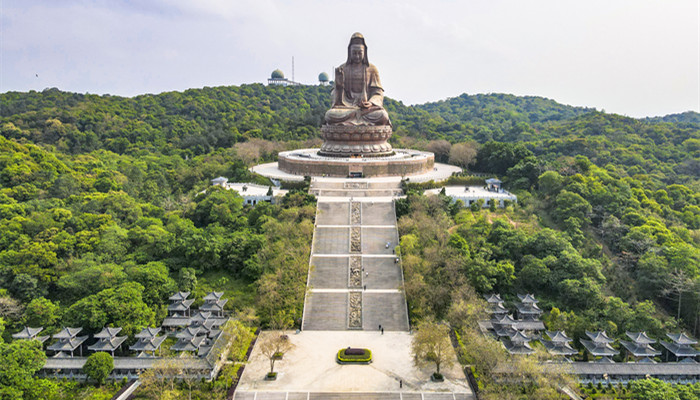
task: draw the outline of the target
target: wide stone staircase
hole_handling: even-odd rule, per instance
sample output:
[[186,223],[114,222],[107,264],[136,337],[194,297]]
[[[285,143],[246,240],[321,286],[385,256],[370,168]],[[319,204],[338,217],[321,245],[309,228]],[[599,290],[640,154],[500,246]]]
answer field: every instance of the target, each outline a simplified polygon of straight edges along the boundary
[[386,331],[409,331],[405,296],[403,292],[403,276],[399,260],[393,252],[398,243],[394,204],[391,197],[380,198],[376,196],[390,196],[400,191],[399,183],[313,181],[311,191],[320,197],[318,203],[308,284],[309,288],[305,301],[302,330],[378,330],[380,324]]
[[395,182],[391,182],[345,181],[321,181],[315,180],[311,185],[309,192],[315,196],[356,197],[385,197],[398,196],[402,194],[402,190],[399,183]]

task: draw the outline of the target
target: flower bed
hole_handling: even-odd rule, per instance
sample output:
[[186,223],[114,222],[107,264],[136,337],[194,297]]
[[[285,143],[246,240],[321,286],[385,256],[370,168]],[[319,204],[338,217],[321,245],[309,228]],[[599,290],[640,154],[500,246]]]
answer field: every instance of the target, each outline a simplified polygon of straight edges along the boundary
[[368,364],[372,362],[372,354],[369,349],[359,348],[351,348],[349,347],[344,349],[339,350],[337,354],[337,362],[340,364]]

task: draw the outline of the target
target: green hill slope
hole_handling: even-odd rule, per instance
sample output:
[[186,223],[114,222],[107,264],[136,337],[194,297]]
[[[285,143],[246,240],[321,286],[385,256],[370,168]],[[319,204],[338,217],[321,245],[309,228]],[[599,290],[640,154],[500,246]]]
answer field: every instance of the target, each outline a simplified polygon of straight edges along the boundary
[[[64,273],[75,273],[72,262],[93,253],[105,230],[123,239],[124,229],[133,263],[164,262],[170,275],[187,265],[203,271],[230,268],[234,276],[258,279],[260,271],[247,241],[242,237],[264,233],[257,221],[248,226],[241,220],[211,221],[194,211],[199,205],[196,195],[214,177],[222,174],[234,180],[252,180],[245,167],[254,162],[272,159],[279,149],[318,143],[319,127],[330,104],[330,87],[313,86],[280,87],[254,85],[207,88],[129,98],[68,93],[53,89],[37,92],[0,94],[0,134],[3,153],[0,157],[0,194],[3,213],[0,220],[8,233],[0,244],[0,267],[7,273],[0,283],[18,297],[13,281],[21,274],[34,278],[39,295],[52,292]],[[393,145],[442,148],[445,161],[456,143],[473,143],[475,156],[464,163],[476,170],[499,174],[509,189],[519,193],[521,210],[561,234],[588,259],[600,258],[605,279],[598,278],[602,293],[612,293],[632,303],[644,298],[654,300],[675,316],[680,302],[682,325],[700,329],[700,296],[694,285],[700,285],[700,127],[698,113],[690,112],[658,118],[636,119],[589,109],[563,105],[549,99],[498,94],[465,95],[412,107],[388,98],[385,103],[394,125]],[[67,224],[48,222],[55,208],[68,209],[78,221],[73,229],[93,231],[72,239],[70,250],[59,250],[63,244],[35,244],[53,241],[46,229],[66,230]],[[666,295],[670,279],[682,269],[690,281],[681,298]],[[79,296],[56,290],[60,300],[75,301]],[[172,237],[184,232],[189,236],[170,247]],[[485,261],[505,261],[501,254],[485,255]],[[233,262],[226,255],[228,251],[240,252]],[[33,255],[43,254],[48,258],[33,262]],[[229,224],[230,233],[213,226]],[[255,211],[253,221],[267,219]],[[172,213],[188,221],[173,220]],[[510,260],[519,269],[521,260]]]

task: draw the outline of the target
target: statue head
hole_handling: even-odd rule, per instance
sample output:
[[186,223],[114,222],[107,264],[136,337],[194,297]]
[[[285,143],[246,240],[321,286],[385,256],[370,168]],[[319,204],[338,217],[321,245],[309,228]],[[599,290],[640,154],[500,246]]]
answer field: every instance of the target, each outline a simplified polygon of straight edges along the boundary
[[350,42],[348,46],[348,55],[347,59],[346,64],[357,63],[361,63],[366,66],[370,66],[369,65],[367,54],[367,47],[364,38],[362,34],[357,32],[352,35]]

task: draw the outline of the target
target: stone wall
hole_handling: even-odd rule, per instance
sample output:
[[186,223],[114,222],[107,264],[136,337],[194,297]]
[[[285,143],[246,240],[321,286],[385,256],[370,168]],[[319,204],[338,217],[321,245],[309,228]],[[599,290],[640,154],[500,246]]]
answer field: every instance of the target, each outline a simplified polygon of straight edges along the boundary
[[285,172],[297,175],[308,176],[324,176],[345,177],[349,176],[350,171],[362,171],[364,177],[401,176],[407,176],[421,174],[433,169],[434,165],[434,155],[430,154],[427,156],[413,159],[399,160],[363,160],[356,163],[345,161],[336,162],[329,160],[292,159],[280,154],[278,161],[279,169]]

